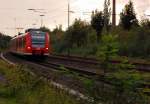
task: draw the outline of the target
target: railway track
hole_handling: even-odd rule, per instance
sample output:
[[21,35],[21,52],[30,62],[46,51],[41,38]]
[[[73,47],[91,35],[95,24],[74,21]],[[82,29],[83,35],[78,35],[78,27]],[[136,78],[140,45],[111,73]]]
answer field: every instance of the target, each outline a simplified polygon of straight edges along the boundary
[[[32,71],[36,73],[38,72],[38,74],[47,78],[51,77],[52,76],[54,75],[50,74],[49,75],[51,68],[54,72],[55,69],[55,71],[59,71],[63,70],[62,67],[68,69],[70,71],[76,72],[77,73],[82,76],[89,78],[94,78],[94,76],[98,74],[99,76],[99,73],[102,73],[97,71],[101,70],[97,68],[99,68],[99,62],[97,60],[93,59],[92,60],[88,58],[89,59],[71,56],[71,58],[67,56],[56,56],[52,55],[42,61],[41,60],[36,58],[37,59],[25,58],[25,59],[27,62],[27,64],[30,63],[36,64],[35,65],[37,69]],[[105,81],[102,79],[95,79],[98,80],[103,83],[107,84],[107,86],[111,86],[114,85],[110,82]],[[46,67],[46,70],[42,70],[39,68],[38,70],[38,65],[40,65],[39,67],[41,66]],[[144,85],[149,87],[150,87],[149,85]],[[22,56],[21,57],[19,56],[21,60]],[[144,65],[143,63],[142,65]],[[50,67],[50,71],[49,69]],[[23,62],[24,64],[24,61]]]
[[35,62],[38,63],[40,65],[41,65],[52,68],[56,70],[69,71],[71,72],[72,71],[84,76],[85,75],[92,76],[97,74],[94,72],[87,71],[84,69],[78,69],[76,66],[76,68],[71,66],[67,66],[62,64],[60,64],[53,62],[41,62],[43,63],[39,62]]
[[41,59],[43,57],[27,57],[19,55],[13,54],[13,55],[9,53],[7,53],[6,52],[5,57],[13,57],[9,60],[12,60],[12,62],[16,62],[15,61],[22,64],[25,61],[36,64],[49,68],[53,69],[57,71],[62,71],[60,70],[66,69],[66,71],[71,71],[79,73],[77,74],[92,76],[97,75],[96,69],[97,71],[96,67],[91,70],[90,71],[89,65],[82,64],[82,65],[76,62],[77,63],[73,62],[69,61],[70,62],[66,62],[66,60],[63,61],[63,60],[51,58],[50,57]]
[[[57,57],[56,60],[52,59],[52,57],[47,57],[49,58],[44,59],[44,61],[41,61],[41,59],[31,57],[27,58],[23,57],[25,56],[16,55],[8,53],[4,56],[13,57],[9,60],[12,60],[14,63],[14,58],[16,62],[17,60],[17,63],[26,64],[27,64],[32,67],[32,66],[36,67],[36,69],[39,75],[40,75],[44,76],[48,78],[50,75],[46,74],[52,71],[57,72],[64,71],[69,71],[69,73],[73,74],[77,74],[79,76],[84,76],[82,77],[93,79],[101,83],[104,83],[109,86],[110,85],[114,85],[111,83],[103,80],[103,76],[104,77],[102,73],[104,72],[96,72],[97,69],[98,71],[99,69],[94,68],[90,70],[90,68],[88,68],[93,66],[89,66],[86,62],[81,64],[81,62],[77,63],[77,59],[75,62],[71,62],[71,60],[68,61],[70,62],[62,61],[60,63],[60,58],[58,63],[58,61]],[[40,70],[42,69],[41,66],[44,67],[44,70]],[[97,75],[99,76],[97,80]],[[34,69],[33,72],[35,72],[36,73]],[[39,69],[37,68],[38,66],[39,68]],[[93,71],[94,69],[95,71]],[[64,64],[65,63],[67,64]],[[81,66],[82,65],[84,66]],[[65,67],[65,70],[64,69]]]
[[[83,63],[81,64],[88,64],[94,66],[96,66],[96,70],[90,69],[93,70],[95,72],[99,71],[97,70],[97,66],[99,67],[100,62],[96,59],[92,58],[87,58],[76,56],[59,55],[51,55],[50,54],[49,59],[53,59],[57,60],[56,59],[61,61],[62,60],[66,62],[66,63],[69,62],[74,62],[79,64]],[[140,59],[137,60],[129,59],[129,62],[128,63],[136,67],[133,68],[140,71],[150,72],[150,62]],[[120,59],[115,60],[111,60],[110,63],[117,64],[121,63],[121,62],[120,60],[122,59]],[[131,67],[130,69],[132,69]]]
[[[23,57],[27,60],[43,66],[49,67],[57,70],[62,70],[60,69],[65,68],[67,69],[78,73],[87,75],[91,76],[96,75],[102,75],[103,73],[103,69],[100,69],[100,65],[98,60],[89,58],[87,58],[72,56],[56,55],[50,55],[48,58],[44,59],[44,61],[39,58],[40,59],[36,58],[37,59],[33,58],[33,60],[30,56],[30,58],[27,58]],[[138,70],[143,71],[150,72],[150,64],[144,63],[139,63],[129,62],[134,65],[136,66],[134,67]],[[113,61],[114,64],[119,63],[119,61]]]
[[[99,75],[99,78],[103,78],[103,72],[100,72],[99,64],[98,60],[89,58],[78,57],[74,56],[66,56],[50,55],[44,63],[41,64],[45,66],[51,67],[51,65],[54,66],[55,69],[59,69],[59,71],[61,66],[62,66],[68,69],[69,70],[71,70],[81,74],[82,75],[87,75],[93,77],[96,75]],[[149,67],[150,69],[150,64],[138,62],[132,62],[134,61],[130,62],[131,64],[136,65],[136,70],[145,71],[143,72],[147,71],[145,72],[150,72]],[[112,83],[108,81],[104,81],[103,79],[97,79],[100,81],[110,85],[114,85]],[[145,86],[143,83],[143,89],[144,87],[144,86],[150,88],[150,85],[149,84],[145,84]],[[115,61],[114,63],[119,63],[119,61]]]

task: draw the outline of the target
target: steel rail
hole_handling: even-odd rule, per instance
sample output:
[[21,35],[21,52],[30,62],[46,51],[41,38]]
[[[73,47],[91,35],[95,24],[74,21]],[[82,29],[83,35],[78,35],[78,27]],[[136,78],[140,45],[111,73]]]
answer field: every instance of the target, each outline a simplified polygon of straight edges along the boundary
[[[78,62],[87,64],[92,65],[100,65],[100,61],[99,61],[96,59],[92,58],[88,58],[76,56],[72,56],[62,55],[51,55],[47,58],[52,59],[63,60],[67,62],[71,61],[72,62]],[[144,60],[140,60],[138,61],[131,59],[133,60],[130,59],[128,63],[129,64],[130,64],[136,67],[132,68],[128,68],[131,69],[135,69],[141,71],[150,72],[150,63]],[[118,64],[122,62],[118,59],[119,60],[111,60],[110,63],[117,64]]]

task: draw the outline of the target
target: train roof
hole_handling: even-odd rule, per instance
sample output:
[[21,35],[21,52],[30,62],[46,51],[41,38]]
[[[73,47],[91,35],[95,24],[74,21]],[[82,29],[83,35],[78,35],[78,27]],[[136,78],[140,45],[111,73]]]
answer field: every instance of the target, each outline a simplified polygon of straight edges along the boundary
[[13,37],[11,40],[21,37],[25,36],[26,34],[27,33],[23,33],[19,34]]
[[30,29],[26,29],[25,32],[26,33],[17,33],[19,34],[15,36],[11,39],[15,39],[26,35],[27,32],[37,31],[41,32],[45,32],[38,28],[28,28]]
[[30,28],[30,29],[25,30],[25,33],[33,31],[41,31],[41,29]]
[[12,40],[17,38],[22,37],[26,35],[26,33],[34,31],[44,32],[40,30],[42,29],[37,29],[31,28],[26,30],[25,29],[25,33],[18,33],[18,35],[16,35],[16,36],[12,38]]

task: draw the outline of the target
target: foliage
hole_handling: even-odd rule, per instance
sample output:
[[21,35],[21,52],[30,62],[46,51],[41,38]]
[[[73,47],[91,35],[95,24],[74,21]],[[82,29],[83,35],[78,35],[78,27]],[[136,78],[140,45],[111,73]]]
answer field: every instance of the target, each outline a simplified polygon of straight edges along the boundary
[[[139,103],[144,102],[146,102],[142,104],[148,104],[147,99],[145,99],[145,97],[142,92],[137,92],[136,93],[138,87],[141,86],[141,82],[143,81],[142,76],[141,78],[140,74],[133,73],[131,74],[126,72],[126,68],[133,67],[133,66],[128,63],[128,60],[124,60],[123,58],[123,62],[121,64],[117,65],[110,63],[110,60],[113,59],[118,56],[119,49],[119,45],[117,39],[118,41],[118,36],[114,35],[105,35],[102,37],[102,41],[99,47],[98,48],[97,55],[100,61],[100,65],[103,70],[104,70],[103,77],[103,81],[109,82],[113,84],[114,86],[114,87],[113,91],[116,91],[108,94],[112,94],[113,97],[109,97],[106,93],[104,85],[101,88],[103,95],[102,101],[107,102],[109,102],[117,104],[132,104],[135,102]],[[98,100],[99,100],[99,97],[97,96],[93,97]],[[113,69],[113,72],[112,70],[108,72],[108,69]],[[114,97],[118,100],[110,99]],[[120,70],[116,69],[119,68]],[[121,101],[125,100],[124,101],[124,102]],[[138,99],[141,98],[140,100]],[[142,96],[141,94],[142,93]]]
[[87,37],[87,33],[88,25],[87,23],[82,21],[79,19],[80,20],[75,20],[74,24],[70,27],[69,26],[70,30],[65,33],[67,34],[66,37],[67,35],[66,39],[67,37],[70,44],[71,42],[72,46],[74,45],[78,47],[80,47],[84,44],[86,44]]
[[86,30],[87,32],[86,36],[87,34],[85,41],[86,39],[86,44],[81,44],[83,45],[79,47],[76,45],[74,44],[71,48],[70,44],[66,44],[69,42],[65,39],[68,39],[66,32],[63,37],[58,41],[56,42],[58,43],[53,43],[53,46],[55,46],[55,50],[54,51],[55,53],[68,54],[68,50],[69,50],[70,54],[74,54],[78,55],[78,54],[82,56],[87,56],[91,55],[91,56],[95,54],[97,49],[96,33],[92,28],[88,26],[87,28],[89,29]]
[[101,38],[101,33],[103,29],[104,25],[104,19],[105,21],[104,17],[104,13],[102,11],[98,12],[97,9],[94,13],[94,11],[92,12],[91,21],[91,25],[93,28],[94,29],[95,29],[97,36],[97,40],[98,42]]
[[[125,90],[132,90],[132,91],[136,90],[135,87],[139,87],[141,83],[142,79],[141,75],[140,75],[137,73],[130,73],[126,71],[122,70],[118,71],[117,72],[112,74],[112,78],[112,82],[116,84],[118,88],[116,89],[120,90],[124,89]],[[114,82],[113,80],[114,78],[115,80]],[[117,80],[119,81],[116,81]]]
[[11,39],[11,37],[3,34],[1,32],[0,35],[0,50],[2,50],[8,48],[10,39]]
[[121,56],[139,57],[141,58],[146,57],[148,58],[149,57],[150,47],[149,49],[150,45],[150,30],[143,27],[137,27],[139,28],[135,28],[129,31],[121,30],[120,29],[117,33],[119,34],[119,41],[120,47],[119,52]]
[[[105,0],[105,4],[104,11],[102,12],[94,11],[91,17],[91,24],[89,24],[84,21],[78,20],[75,21],[73,25],[69,27],[67,31],[60,32],[61,35],[56,35],[60,33],[55,31],[61,31],[61,26],[57,26],[52,33],[51,36],[53,48],[53,52],[61,53],[65,54],[69,52],[71,53],[69,54],[74,54],[84,56],[96,56],[96,54],[98,47],[100,47],[98,42],[102,36],[103,35],[111,33],[112,34],[117,34],[118,36],[117,40],[119,45],[119,55],[121,56],[134,57],[145,58],[149,58],[150,56],[150,36],[149,21],[148,19],[144,19],[141,21],[139,26],[135,26],[138,25],[138,21],[136,17],[136,12],[135,14],[133,3],[130,1],[125,7],[122,13],[121,14],[120,24],[118,26],[111,28],[109,28],[109,32],[110,33],[106,32],[105,26],[110,18],[106,18],[109,14],[109,0]],[[87,24],[86,25],[78,26],[75,27],[75,22],[77,25],[76,21],[80,21],[82,25],[83,24]],[[122,28],[123,25],[127,27],[128,28]],[[102,34],[97,35],[98,32]],[[110,23],[108,27],[110,27]],[[82,33],[83,35],[80,34]],[[72,35],[75,34],[77,35]]]
[[44,33],[45,32],[51,33],[50,29],[46,27],[40,27],[40,31],[41,29]]
[[[79,102],[74,99],[68,95],[68,94],[61,90],[59,90],[55,88],[47,81],[43,79],[36,76],[33,76],[29,73],[23,70],[27,68],[28,67],[22,66],[11,66],[2,61],[0,61],[0,75],[1,79],[0,84],[0,103],[3,104],[79,104]],[[4,77],[4,81],[2,81],[2,76]]]
[[[119,100],[113,101],[117,104],[132,104],[136,103],[141,104],[147,104],[149,103],[149,99],[148,96],[144,95],[144,93],[140,90],[138,89],[141,88],[142,84],[143,82],[144,84],[144,76],[137,72],[131,72],[125,71],[120,70],[120,71],[115,72],[117,73],[112,73],[112,75],[109,75],[109,76],[107,80],[111,80],[111,84],[112,82],[115,86],[116,94],[115,98]],[[124,102],[121,101],[123,100]]]
[[[142,73],[138,73],[134,72],[132,73],[133,70],[127,69],[133,67],[134,68],[135,67],[128,62],[127,57],[136,57],[149,58],[150,56],[150,39],[149,20],[145,19],[146,20],[142,20],[140,25],[138,25],[138,21],[136,17],[136,13],[135,13],[133,4],[131,1],[126,5],[124,9],[120,15],[121,17],[119,26],[114,27],[109,30],[110,32],[109,33],[105,32],[106,25],[109,27],[107,24],[108,22],[108,18],[106,18],[110,12],[109,11],[109,1],[105,0],[105,7],[103,12],[99,12],[97,11],[93,12],[92,16],[91,17],[91,25],[88,24],[84,27],[79,26],[81,21],[75,24],[75,23],[71,26],[68,29],[64,34],[64,35],[60,40],[55,42],[58,43],[60,42],[58,49],[62,50],[58,52],[64,53],[68,51],[66,50],[69,49],[70,53],[73,54],[84,56],[95,56],[99,58],[101,68],[104,69],[104,80],[108,81],[116,85],[117,86],[109,87],[108,86],[103,84],[103,87],[97,86],[96,87],[91,84],[93,84],[92,80],[84,79],[83,78],[83,82],[90,92],[90,96],[91,95],[95,98],[93,99],[98,101],[101,100],[105,102],[105,103],[112,104],[112,103],[117,104],[135,104],[133,103],[142,104],[149,104],[149,103],[146,96],[141,91],[137,90],[141,84],[142,83],[144,82],[142,77],[141,76]],[[124,56],[122,62],[118,65],[112,64],[111,65],[110,60],[118,56]],[[83,30],[86,35],[85,37],[80,38],[81,34]],[[146,83],[149,82],[149,76],[148,78]],[[98,44],[97,40],[98,42],[101,38],[101,40]],[[73,34],[75,34],[76,32],[76,36],[72,35]],[[69,73],[65,70],[67,74]],[[147,91],[147,89],[144,90]],[[118,35],[113,35],[116,34]]]
[[66,42],[63,42],[64,37],[63,39],[64,35],[64,31],[62,29],[62,25],[58,25],[60,26],[56,26],[56,28],[54,28],[54,29],[51,33],[51,42],[53,49],[53,53],[60,53],[63,49],[64,43]]
[[[110,62],[111,59],[117,56],[118,48],[118,42],[116,41],[117,37],[117,35],[113,35],[109,34],[107,35],[103,35],[102,38],[101,43],[98,47],[97,52],[96,54],[98,59],[99,59],[100,63],[100,69],[104,70],[103,71],[103,74],[102,72],[100,76],[99,76],[102,81],[104,82],[105,80],[106,73],[108,73],[108,68],[109,70],[112,69],[112,64]],[[105,90],[104,92],[105,88],[104,86],[105,84],[103,83],[100,89],[102,92],[102,96],[105,96]],[[99,96],[95,96],[94,98],[96,101],[100,99]],[[101,98],[102,102],[103,101],[107,100],[105,98]]]
[[[104,71],[103,75],[104,81],[112,83],[114,85],[114,89],[112,89],[113,91],[109,92],[109,96],[107,92],[106,94],[104,84],[101,88],[101,93],[103,93],[102,96],[103,96],[102,101],[109,103],[122,104],[132,104],[136,102],[137,103],[148,104],[149,98],[142,92],[138,90],[137,89],[141,86],[144,81],[143,82],[143,78],[140,74],[133,72],[134,73],[127,72],[127,69],[125,68],[134,67],[128,63],[128,60],[123,59],[122,63],[118,65],[112,64],[111,65],[110,60],[118,56],[119,48],[118,40],[118,36],[114,35],[105,35],[102,37],[102,41],[99,47],[98,48],[97,55],[100,61],[100,65],[101,67]],[[99,99],[98,95],[94,97],[95,99],[99,100]],[[113,69],[113,72],[112,70],[108,72],[108,69]],[[116,68],[119,68],[119,70],[117,69],[116,71]],[[109,97],[110,94],[111,95],[112,97]],[[114,101],[113,97],[115,98],[116,98]],[[113,92],[114,90],[116,92]],[[123,101],[125,102],[122,102]]]
[[81,19],[78,20],[76,19],[73,25],[69,27],[65,34],[64,39],[64,48],[65,46],[68,50],[74,47],[80,47],[86,44],[87,43],[87,39],[88,29],[89,28],[87,23],[83,21],[79,20]]
[[119,46],[117,40],[118,36],[117,38],[117,35],[113,35],[109,34],[107,35],[103,35],[101,43],[98,48],[97,52],[97,56],[100,61],[101,65],[104,70],[105,72],[105,70],[110,68],[109,65],[110,67],[110,62],[109,61],[113,58],[117,57],[119,55],[117,54],[119,50],[118,51]]
[[131,64],[128,59],[128,57],[124,57],[126,56],[120,58],[120,60],[121,62],[116,66],[118,70],[122,70],[123,71],[124,70],[125,71],[133,69],[135,69],[135,65]]
[[133,5],[133,1],[132,3],[131,0],[130,0],[128,4],[126,4],[124,9],[120,15],[120,24],[123,28],[128,30],[131,29],[132,26],[137,26],[138,24],[138,20],[137,20]]
[[56,28],[54,28],[53,32],[52,30],[52,35],[55,35],[57,37],[54,37],[58,39],[56,40],[60,40],[62,38],[64,31],[62,29],[62,25],[58,25],[60,26],[56,26]]
[[142,22],[140,23],[142,27],[149,29],[150,27],[150,20],[148,19],[144,19],[140,21]]

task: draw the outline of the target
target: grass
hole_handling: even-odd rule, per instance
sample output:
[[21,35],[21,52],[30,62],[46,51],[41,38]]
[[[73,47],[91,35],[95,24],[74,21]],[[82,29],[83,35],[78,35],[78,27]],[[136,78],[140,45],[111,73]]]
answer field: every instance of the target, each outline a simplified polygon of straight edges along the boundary
[[45,80],[38,78],[35,76],[30,75],[29,73],[24,71],[23,69],[27,67],[23,66],[18,66],[16,67],[9,65],[6,63],[0,60],[0,77],[3,77],[1,78],[0,79],[0,104],[80,104],[80,102],[75,98],[69,95],[65,92],[61,90],[57,89],[51,85]]

